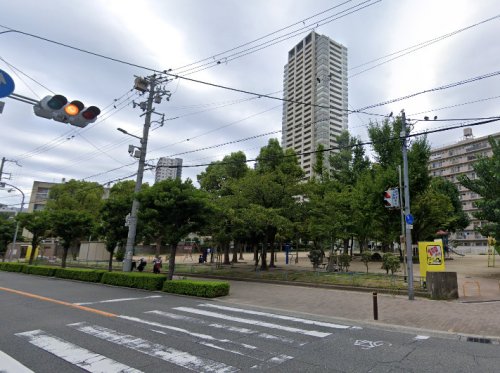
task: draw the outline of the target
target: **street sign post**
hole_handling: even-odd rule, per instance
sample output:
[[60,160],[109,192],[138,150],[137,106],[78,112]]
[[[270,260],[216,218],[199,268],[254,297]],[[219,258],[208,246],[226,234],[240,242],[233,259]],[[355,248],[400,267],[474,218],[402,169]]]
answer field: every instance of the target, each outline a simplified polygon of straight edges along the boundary
[[2,70],[0,70],[0,98],[6,97],[13,93],[15,88],[15,84],[14,81],[11,76]]
[[406,215],[405,219],[407,224],[409,225],[413,225],[414,221],[414,219],[413,215],[409,214],[407,215]]

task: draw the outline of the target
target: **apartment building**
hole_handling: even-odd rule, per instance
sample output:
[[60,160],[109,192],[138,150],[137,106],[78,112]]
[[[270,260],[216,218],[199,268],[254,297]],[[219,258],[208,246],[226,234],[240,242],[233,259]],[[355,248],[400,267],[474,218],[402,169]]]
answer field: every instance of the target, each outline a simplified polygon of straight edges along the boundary
[[[282,147],[294,149],[299,155],[300,164],[307,178],[312,178],[316,156],[324,156],[326,161],[328,152],[321,155],[307,152],[314,152],[321,143],[325,149],[336,147],[336,137],[348,127],[348,90],[347,67],[347,48],[326,36],[320,35],[313,31],[290,50],[288,54],[288,61],[284,68],[284,95],[285,101],[283,106],[282,123]],[[324,166],[329,166],[327,161]]]
[[183,160],[179,158],[173,158],[161,157],[157,164],[155,176],[155,182],[167,179],[172,179],[181,178],[182,172],[182,166]]
[[[469,178],[474,179],[476,175],[473,169],[473,164],[480,156],[484,157],[488,157],[492,155],[492,151],[487,136],[476,138],[473,135],[471,128],[465,128],[463,138],[455,144],[432,149],[430,160],[428,167],[430,175],[436,177],[440,176],[445,178],[454,183],[457,187],[459,191],[463,209],[469,216],[471,223],[467,228],[462,231],[458,231],[450,236],[450,241],[456,244],[458,251],[464,253],[485,253],[487,249],[487,238],[474,230],[479,227],[484,223],[473,217],[473,212],[478,210],[473,203],[481,198],[475,193],[462,186],[458,181],[458,175],[467,174]],[[500,137],[500,133],[496,133],[491,135],[498,140]]]

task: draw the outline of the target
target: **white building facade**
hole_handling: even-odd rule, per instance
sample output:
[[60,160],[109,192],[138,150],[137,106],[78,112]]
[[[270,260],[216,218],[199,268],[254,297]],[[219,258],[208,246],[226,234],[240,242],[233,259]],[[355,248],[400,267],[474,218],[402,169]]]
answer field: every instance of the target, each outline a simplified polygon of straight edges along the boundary
[[155,182],[161,181],[167,179],[172,179],[181,178],[182,170],[182,166],[183,160],[179,158],[173,158],[161,157],[157,164],[155,176]]
[[[473,168],[473,164],[477,161],[479,157],[490,157],[492,153],[491,147],[488,141],[488,136],[479,137],[474,139],[471,128],[464,128],[464,138],[455,144],[432,149],[430,160],[428,167],[430,175],[434,177],[443,177],[452,182],[456,185],[459,191],[463,210],[468,214],[470,221],[470,225],[462,231],[459,231],[450,235],[449,240],[455,246],[457,251],[463,253],[487,253],[487,238],[476,231],[476,228],[481,227],[484,222],[480,221],[472,215],[477,209],[474,203],[481,198],[480,196],[464,187],[458,181],[458,175],[466,174],[471,179],[475,179],[476,175]],[[496,133],[491,136],[498,140],[500,139],[500,133]]]
[[[284,102],[282,121],[282,145],[283,149],[292,148],[297,154],[305,153],[298,157],[307,178],[311,178],[316,157],[322,155],[306,152],[314,152],[321,143],[326,150],[337,146],[336,137],[344,130],[348,129],[348,118],[347,113],[348,107],[347,48],[324,35],[320,35],[313,31],[297,44],[288,54],[288,62],[284,68],[284,99],[297,102]],[[323,153],[326,162],[328,152]]]

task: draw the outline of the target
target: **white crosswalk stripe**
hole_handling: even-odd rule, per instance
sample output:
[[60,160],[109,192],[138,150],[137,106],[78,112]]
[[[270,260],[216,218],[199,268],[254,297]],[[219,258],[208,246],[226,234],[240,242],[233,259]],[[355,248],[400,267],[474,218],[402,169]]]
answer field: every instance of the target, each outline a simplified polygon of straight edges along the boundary
[[253,335],[259,338],[267,340],[271,340],[292,345],[300,346],[304,346],[308,342],[300,342],[293,339],[278,335],[260,332],[256,330],[247,328],[233,326],[225,324],[217,323],[211,323],[206,321],[199,318],[176,314],[174,313],[156,310],[144,312],[147,314],[151,314],[175,320],[180,321],[201,325],[205,325],[212,328],[247,335]]
[[174,309],[179,311],[183,311],[188,313],[192,313],[209,317],[221,319],[246,324],[257,325],[268,328],[282,330],[288,332],[323,338],[328,336],[332,334],[328,332],[324,332],[313,330],[309,330],[272,323],[262,321],[255,319],[249,319],[238,317],[228,315],[194,308],[190,307],[175,307]]
[[351,328],[351,326],[319,321],[306,319],[295,317],[270,313],[244,309],[225,306],[218,305],[214,304],[200,304],[199,306],[208,308],[212,308],[220,310],[228,311],[265,317],[295,322],[304,324],[336,329],[347,329]]
[[[332,334],[332,329],[351,329],[351,326],[324,322],[215,304],[204,303],[194,307],[173,307],[169,310],[153,310],[144,312],[148,317],[141,318],[119,314],[118,318],[134,323],[138,327],[144,327],[158,335],[154,342],[115,330],[86,322],[71,323],[67,326],[77,331],[120,347],[126,348],[192,371],[203,372],[232,373],[241,369],[262,370],[270,370],[293,359],[283,346],[287,344],[299,349],[317,338],[325,338]],[[89,372],[141,372],[127,365],[84,348],[41,330],[33,330],[15,334],[30,343],[52,354]],[[161,344],[163,340],[171,341],[179,339],[199,346],[180,349]],[[128,300],[132,298],[119,298],[105,301],[109,303]],[[20,368],[5,371],[32,373],[29,369],[24,371]],[[203,354],[195,354],[190,351],[198,351],[202,347]],[[235,359],[240,363],[233,367]],[[0,367],[0,373],[4,372]]]
[[196,372],[211,372],[226,373],[239,371],[239,369],[229,365],[206,358],[193,355],[187,352],[182,351],[166,346],[155,343],[130,335],[121,333],[114,330],[95,325],[90,325],[84,322],[68,324],[77,330],[101,339],[142,353],[147,355],[152,356]]
[[18,336],[26,339],[32,344],[42,349],[47,351],[56,356],[89,372],[126,373],[141,373],[141,371],[115,361],[106,357],[83,348],[40,330],[35,330],[16,334]]
[[5,353],[1,351],[0,352],[0,372],[3,373],[34,373],[34,372],[10,356]]

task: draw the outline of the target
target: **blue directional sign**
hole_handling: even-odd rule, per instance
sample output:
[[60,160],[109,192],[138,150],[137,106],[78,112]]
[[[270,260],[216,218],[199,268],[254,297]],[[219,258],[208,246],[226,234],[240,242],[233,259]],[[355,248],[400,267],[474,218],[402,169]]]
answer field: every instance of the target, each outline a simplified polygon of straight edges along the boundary
[[405,219],[407,224],[412,225],[414,223],[414,219],[413,215],[409,214],[407,215],[406,215]]
[[8,74],[2,70],[0,70],[0,98],[9,96],[10,94],[14,92],[15,86],[15,84],[13,80],[10,76],[9,74]]

